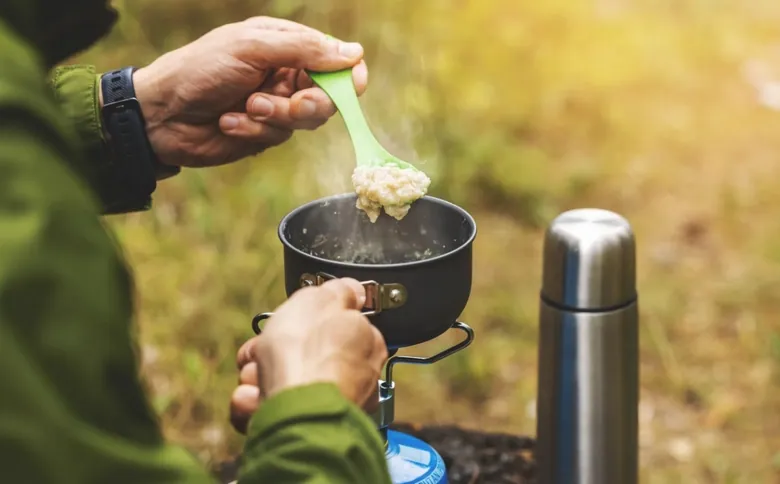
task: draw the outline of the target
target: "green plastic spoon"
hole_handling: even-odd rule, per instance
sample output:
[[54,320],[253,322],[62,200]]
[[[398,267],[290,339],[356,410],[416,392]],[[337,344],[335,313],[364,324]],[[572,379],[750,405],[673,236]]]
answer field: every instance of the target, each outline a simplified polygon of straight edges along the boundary
[[363,114],[354,85],[352,77],[352,68],[333,72],[319,72],[307,71],[314,83],[319,87],[324,90],[334,103],[342,116],[356,152],[356,161],[358,166],[363,167],[394,166],[403,169],[419,170],[413,165],[398,158],[389,153],[379,142],[372,133]]

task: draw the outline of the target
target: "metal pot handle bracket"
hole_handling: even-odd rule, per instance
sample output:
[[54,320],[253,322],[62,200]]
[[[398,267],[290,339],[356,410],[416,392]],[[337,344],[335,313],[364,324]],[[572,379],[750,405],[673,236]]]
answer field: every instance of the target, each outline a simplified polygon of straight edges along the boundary
[[[363,309],[367,309],[369,311],[363,311],[364,316],[370,316],[378,314],[384,310],[397,308],[406,303],[408,293],[406,289],[403,285],[395,283],[389,283],[381,284],[372,280],[360,282],[365,287],[366,297],[366,301]],[[335,276],[322,272],[318,272],[314,274],[305,273],[300,276],[300,287],[319,286],[332,279],[336,279]],[[252,321],[252,327],[255,334],[260,334],[262,330],[259,323],[273,316],[273,311],[256,315]]]

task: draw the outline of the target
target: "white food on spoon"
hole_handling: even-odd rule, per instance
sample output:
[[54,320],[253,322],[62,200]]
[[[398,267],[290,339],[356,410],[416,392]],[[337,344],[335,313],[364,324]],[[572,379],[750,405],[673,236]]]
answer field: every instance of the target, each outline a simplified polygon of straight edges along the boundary
[[412,203],[425,195],[431,182],[430,178],[421,171],[410,169],[404,169],[393,166],[359,167],[353,171],[352,180],[357,196],[356,207],[366,213],[372,223],[376,222],[383,209],[389,215],[401,221],[409,211]]

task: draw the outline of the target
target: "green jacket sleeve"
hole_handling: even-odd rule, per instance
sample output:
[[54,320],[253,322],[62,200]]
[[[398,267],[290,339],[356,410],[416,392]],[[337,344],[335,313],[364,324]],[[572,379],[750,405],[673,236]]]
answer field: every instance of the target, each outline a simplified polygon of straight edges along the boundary
[[106,169],[105,165],[110,165],[110,158],[106,150],[99,105],[98,90],[99,76],[92,65],[68,65],[58,67],[53,70],[51,76],[51,82],[55,96],[61,109],[70,123],[75,128],[83,152],[87,154],[90,170],[86,175],[90,179],[96,174]]
[[357,484],[391,484],[379,434],[370,418],[361,410],[346,400],[335,385],[321,383],[286,391],[266,401],[250,423],[249,436],[245,448],[243,468],[239,484],[267,483],[284,484],[328,484],[332,483]]

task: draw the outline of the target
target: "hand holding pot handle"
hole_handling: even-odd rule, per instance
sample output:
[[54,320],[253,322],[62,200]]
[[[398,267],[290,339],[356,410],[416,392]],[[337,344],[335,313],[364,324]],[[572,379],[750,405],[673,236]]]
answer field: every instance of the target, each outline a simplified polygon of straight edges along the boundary
[[[273,313],[258,315],[253,323],[258,332],[260,320],[268,320],[261,334],[244,344],[238,354],[238,365],[241,370],[241,384],[234,394],[245,398],[252,390],[257,396],[257,405],[239,405],[253,410],[264,400],[284,390],[314,383],[334,383],[347,398],[370,413],[378,405],[377,382],[388,356],[386,344],[381,334],[359,310],[365,302],[365,291],[360,283],[352,279],[335,279],[317,287],[310,287],[297,291]],[[233,423],[249,419],[234,412]],[[250,388],[254,380],[257,389]],[[232,408],[239,407],[234,400]]]
[[[393,309],[404,305],[407,298],[407,291],[403,285],[395,283],[388,283],[380,284],[374,280],[359,282],[362,287],[358,309],[366,316],[373,316],[387,309]],[[301,276],[301,287],[307,287],[318,286],[332,280],[338,279],[334,276],[323,272],[312,274],[306,273]],[[274,312],[256,314],[252,321],[252,327],[255,334],[259,334],[263,331],[260,326],[261,322],[272,317]]]

